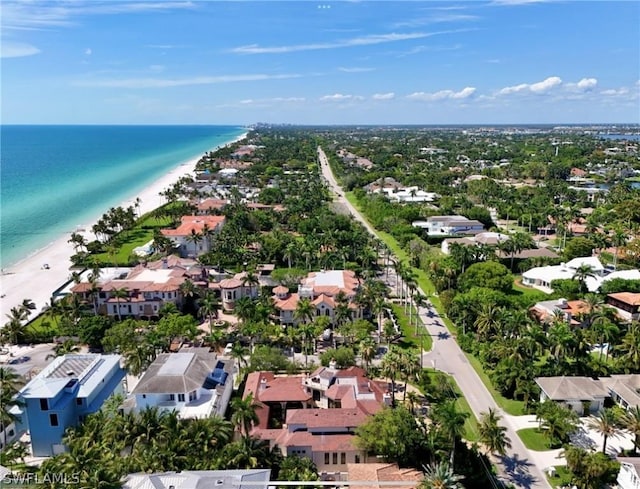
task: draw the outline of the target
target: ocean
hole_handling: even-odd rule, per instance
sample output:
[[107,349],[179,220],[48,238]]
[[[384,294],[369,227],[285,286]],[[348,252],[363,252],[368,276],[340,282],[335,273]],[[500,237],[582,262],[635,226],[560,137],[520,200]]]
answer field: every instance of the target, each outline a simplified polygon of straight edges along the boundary
[[198,157],[217,146],[231,141],[246,132],[246,128],[235,126],[86,126],[1,125],[0,130],[0,267],[6,268],[32,254],[60,237],[94,221],[111,207],[120,205],[153,182],[186,161]]

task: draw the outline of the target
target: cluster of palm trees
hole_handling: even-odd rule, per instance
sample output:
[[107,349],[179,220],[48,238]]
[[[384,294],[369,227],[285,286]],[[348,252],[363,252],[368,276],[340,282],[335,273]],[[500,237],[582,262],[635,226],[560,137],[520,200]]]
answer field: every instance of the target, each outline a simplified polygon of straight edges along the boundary
[[10,309],[10,313],[5,315],[9,320],[0,330],[0,338],[6,343],[16,345],[22,342],[26,337],[26,323],[36,307],[35,303],[29,299],[24,299],[20,305]]
[[588,427],[603,437],[602,453],[606,453],[607,443],[609,439],[620,437],[623,432],[631,434],[634,438],[633,455],[637,456],[637,451],[640,446],[640,405],[623,410],[619,408],[605,408],[597,414],[590,416],[587,420],[587,427]]

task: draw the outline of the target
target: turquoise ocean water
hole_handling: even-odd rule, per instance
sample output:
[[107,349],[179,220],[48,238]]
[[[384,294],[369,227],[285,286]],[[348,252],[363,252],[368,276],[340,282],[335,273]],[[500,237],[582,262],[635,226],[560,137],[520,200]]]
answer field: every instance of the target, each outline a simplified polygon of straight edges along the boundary
[[6,268],[82,225],[90,223],[111,207],[119,205],[180,164],[222,144],[233,140],[247,130],[243,127],[231,126],[4,126],[0,127],[0,266]]

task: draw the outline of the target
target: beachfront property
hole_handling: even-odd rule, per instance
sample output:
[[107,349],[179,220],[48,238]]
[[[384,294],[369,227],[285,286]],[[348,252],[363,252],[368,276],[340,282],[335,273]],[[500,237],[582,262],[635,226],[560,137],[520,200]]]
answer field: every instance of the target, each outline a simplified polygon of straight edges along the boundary
[[243,398],[251,394],[257,406],[258,423],[253,428],[250,434],[269,441],[272,447],[278,447],[284,456],[295,455],[312,459],[322,476],[335,476],[337,480],[348,471],[348,464],[362,464],[368,462],[368,453],[355,445],[355,429],[367,421],[369,417],[390,404],[391,400],[386,384],[367,379],[363,369],[356,367],[338,369],[334,366],[320,367],[309,375],[277,376],[271,372],[253,372],[248,375]]
[[211,235],[219,232],[222,228],[225,222],[225,216],[213,216],[200,215],[196,216],[182,216],[180,225],[174,229],[161,229],[162,235],[172,240],[181,257],[189,257],[194,258],[210,251],[211,249]]
[[411,226],[420,228],[426,231],[429,236],[448,236],[470,234],[477,234],[484,231],[484,226],[480,221],[469,219],[463,216],[457,215],[448,215],[444,216],[434,216],[428,217],[426,221],[414,221]]
[[535,267],[523,273],[522,278],[523,285],[529,286],[537,289],[549,294],[553,292],[551,285],[553,280],[568,279],[573,279],[578,269],[582,266],[589,266],[594,276],[587,277],[585,281],[587,287],[590,292],[596,292],[603,282],[617,278],[633,280],[640,280],[640,271],[636,270],[624,270],[611,272],[605,268],[597,257],[579,257],[559,265],[540,267]]
[[282,325],[297,324],[298,320],[294,314],[300,300],[304,298],[310,299],[315,309],[315,317],[327,316],[334,325],[336,321],[336,310],[339,305],[339,300],[343,298],[349,311],[349,315],[352,320],[363,318],[363,308],[356,304],[355,298],[362,282],[356,277],[354,272],[349,270],[330,270],[309,273],[299,284],[297,292],[290,292],[288,288],[282,285],[275,287],[272,291],[274,295],[274,305],[278,312],[277,318]]
[[539,377],[534,380],[541,390],[540,402],[553,401],[568,407],[579,415],[596,414],[605,408],[605,401],[611,401],[626,410],[633,409],[640,406],[640,374],[621,374],[608,377],[585,377],[573,376]]
[[187,279],[198,285],[206,285],[207,279],[207,271],[193,260],[179,258],[175,256],[170,256],[157,261],[139,265],[134,268],[115,277],[109,275],[103,280],[101,276],[95,284],[87,280],[74,285],[70,289],[72,293],[78,295],[82,301],[95,307],[97,313],[117,317],[128,317],[147,320],[158,318],[160,310],[165,303],[174,303],[179,309],[182,305],[184,298],[180,287]]
[[129,474],[123,482],[122,489],[195,489],[216,488],[225,489],[229,488],[240,489],[268,489],[270,478],[270,469],[247,469],[245,470],[223,470],[189,471],[174,472]]
[[148,408],[157,408],[161,411],[176,411],[180,418],[206,418],[213,415],[224,416],[233,390],[234,376],[234,366],[232,361],[221,359],[207,348],[184,348],[176,353],[163,353],[157,356],[145,372],[121,407],[123,412],[139,412]]
[[68,354],[56,358],[24,387],[18,392],[18,399],[25,404],[21,407],[13,407],[13,411],[20,419],[17,429],[22,432],[29,431],[32,452],[33,456],[52,456],[64,451],[62,440],[67,428],[79,425],[87,415],[97,412],[111,396],[124,393],[123,381],[125,372],[121,365],[121,355],[77,354]]

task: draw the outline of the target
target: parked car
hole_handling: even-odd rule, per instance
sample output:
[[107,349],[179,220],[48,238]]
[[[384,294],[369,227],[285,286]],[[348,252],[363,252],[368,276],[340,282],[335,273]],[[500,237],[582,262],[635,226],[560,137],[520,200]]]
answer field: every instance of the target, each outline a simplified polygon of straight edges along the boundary
[[233,347],[233,343],[229,343],[225,346],[224,350],[224,354],[228,355],[229,354],[232,352]]

